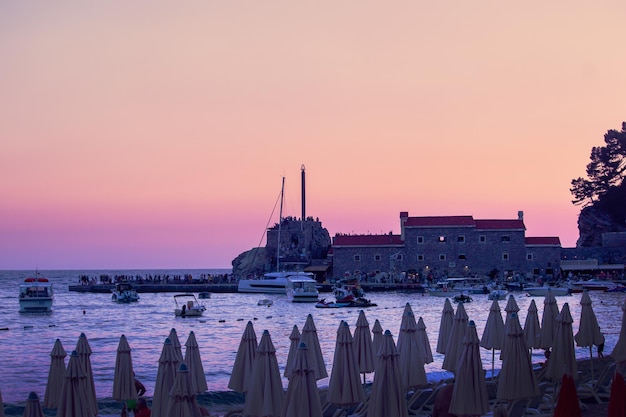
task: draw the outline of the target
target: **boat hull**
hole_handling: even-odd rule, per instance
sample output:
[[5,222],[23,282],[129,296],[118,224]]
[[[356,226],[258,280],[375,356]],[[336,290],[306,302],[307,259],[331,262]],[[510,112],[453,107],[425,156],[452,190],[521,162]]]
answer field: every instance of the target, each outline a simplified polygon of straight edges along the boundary
[[53,299],[48,297],[49,298],[36,298],[24,299],[20,300],[20,313],[37,313],[48,312],[52,311]]
[[[541,287],[533,288],[535,287],[524,288],[528,295],[533,296],[546,296],[548,292],[548,287]],[[568,288],[556,287],[549,287],[549,288],[554,296],[566,296],[570,294],[570,290]]]

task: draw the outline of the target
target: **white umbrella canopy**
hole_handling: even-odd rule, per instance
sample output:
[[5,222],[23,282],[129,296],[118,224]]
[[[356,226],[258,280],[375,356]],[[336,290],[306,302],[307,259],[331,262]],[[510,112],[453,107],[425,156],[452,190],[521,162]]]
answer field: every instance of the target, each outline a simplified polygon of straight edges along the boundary
[[535,300],[533,299],[530,304],[528,308],[528,313],[525,320],[524,327],[524,334],[527,345],[529,349],[540,348],[540,340],[541,330],[539,322],[538,314],[538,310],[536,306]]
[[35,392],[30,392],[30,393],[26,402],[24,413],[23,412],[23,417],[45,417],[40,402],[39,398]]
[[246,391],[247,389],[246,385],[252,371],[254,360],[258,346],[256,335],[252,322],[249,320],[243,332],[229,381],[228,387],[234,391],[242,393]]
[[201,412],[196,400],[192,379],[189,369],[185,363],[181,363],[172,386],[169,392],[169,400],[167,406],[167,417],[202,417]]
[[422,317],[419,317],[417,324],[417,330],[418,340],[423,349],[425,355],[424,357],[425,363],[432,363],[434,360],[430,343],[426,330],[426,326]]
[[500,400],[511,401],[537,396],[539,392],[528,348],[523,331],[516,313],[512,313],[509,317],[509,322],[507,325],[506,335],[507,341],[505,345],[506,352],[503,352],[503,361],[498,381],[498,385],[496,397]]
[[460,416],[481,416],[486,413],[489,409],[488,395],[484,372],[480,355],[479,341],[474,321],[469,321],[463,342],[463,346],[455,373],[455,381],[449,411],[452,414]]
[[78,353],[75,350],[71,353],[65,375],[65,379],[62,386],[56,416],[59,417],[92,417],[96,415],[92,413],[90,405],[87,396],[85,379],[86,375],[82,367]]
[[114,370],[113,387],[112,395],[113,399],[120,401],[135,400],[137,397],[137,391],[135,385],[135,381],[132,362],[131,349],[126,337],[122,333],[117,349],[115,366]]
[[501,310],[498,301],[494,299],[491,305],[488,316],[480,343],[481,347],[492,350],[492,367],[491,376],[494,377],[495,357],[495,350],[499,350],[503,349],[505,332],[504,331],[504,322],[502,318]]
[[551,289],[548,289],[544,300],[544,309],[542,315],[540,341],[540,348],[547,350],[552,347],[556,331],[556,318],[559,313],[557,302],[555,297],[552,293]]
[[310,353],[305,343],[300,343],[295,358],[292,376],[290,378],[280,415],[282,417],[321,417],[323,414],[319,392],[316,384],[315,371],[315,367],[312,363]]
[[180,364],[178,355],[169,337],[165,339],[159,360],[152,404],[152,409],[151,413],[152,417],[169,417],[167,413],[170,399],[169,394],[176,378],[176,374]]
[[301,335],[297,326],[298,325],[294,325],[291,333],[289,337],[290,341],[290,346],[286,363],[284,373],[283,375],[288,379],[291,377],[292,372],[296,354],[298,348]]
[[610,355],[617,364],[619,364],[626,361],[626,300],[622,306],[622,323],[619,337],[617,342],[613,350]]
[[383,330],[381,325],[378,319],[376,319],[372,328],[372,339],[374,358],[374,368],[377,364],[377,358],[378,352],[382,345],[383,341]]
[[[400,330],[406,325],[407,318],[409,314],[413,315],[414,318],[413,312],[410,303],[407,302],[404,307],[403,314],[401,319]],[[401,331],[399,331],[396,343],[396,346],[397,350],[400,350],[402,344],[402,340],[403,336]],[[415,320],[413,317],[413,321],[416,321]]]
[[194,393],[201,393],[207,391],[208,389],[199,348],[194,332],[190,331],[188,338],[185,344],[186,348],[185,353],[184,362],[187,366],[191,378],[193,390]]
[[359,372],[363,374],[363,380],[365,384],[365,374],[368,373],[373,372],[375,368],[375,355],[371,333],[368,321],[363,310],[360,309],[354,332],[354,349]]
[[357,361],[354,344],[354,340],[350,332],[349,326],[345,321],[341,321],[337,333],[332,371],[330,376],[326,400],[331,403],[343,406],[355,404],[363,402],[365,398],[363,388],[360,382],[359,375],[360,370]]
[[463,348],[463,342],[469,318],[462,303],[459,303],[454,317],[451,332],[445,350],[445,354],[442,368],[449,371],[454,372],[456,371],[460,355]]
[[179,359],[179,363],[182,363],[184,361],[184,357],[182,351],[182,346],[178,337],[177,332],[175,328],[172,328],[170,332],[168,337],[170,340]]
[[66,371],[65,358],[67,354],[61,343],[60,339],[56,339],[54,346],[50,354],[51,360],[47,383],[44,397],[43,406],[52,409],[57,408]]
[[92,370],[90,357],[92,353],[92,350],[87,339],[85,334],[81,333],[75,349],[78,354],[80,363],[85,375],[86,395],[90,412],[94,415],[98,415],[98,409],[95,386],[93,372]]
[[279,416],[281,411],[284,394],[279,367],[276,356],[276,351],[271,339],[269,331],[264,330],[257,350],[246,397],[243,412],[244,416],[257,417],[262,417]]
[[185,363],[181,363],[176,374],[176,378],[169,392],[169,400],[167,404],[167,417],[202,417],[195,395],[193,383],[189,369]]
[[371,391],[368,402],[367,417],[386,417],[390,416],[399,417],[404,417],[408,416],[407,404],[405,396],[406,388],[402,383],[400,374],[399,363],[399,356],[391,333],[388,329],[384,334],[383,338],[383,342],[377,355],[378,359]]
[[403,342],[401,346],[397,349],[399,356],[399,366],[402,385],[406,388],[412,388],[428,384],[424,367],[425,361],[425,353],[421,342],[418,338],[417,329],[417,325],[413,313],[409,312],[405,320],[402,325],[400,332]]
[[308,314],[305,324],[302,331],[300,342],[305,343],[308,348],[312,366],[314,367],[315,375],[316,380],[322,379],[328,376],[318,337],[312,314]]
[[573,320],[570,311],[568,303],[564,303],[561,311],[556,319],[557,326],[551,354],[548,360],[545,377],[556,381],[561,381],[563,374],[567,373],[572,375],[575,380],[578,378],[577,367],[574,346],[574,342],[572,326]]
[[[595,313],[592,307],[592,301],[586,289],[584,290],[580,302],[581,306],[581,312],[579,326],[579,330],[574,337],[577,345],[581,347],[589,347],[590,358],[592,358],[593,346],[598,346],[604,343],[605,339],[599,327]],[[591,362],[591,370],[592,380],[594,380],[594,371],[593,362]]]
[[448,342],[451,332],[453,325],[453,320],[455,313],[450,301],[447,297],[445,300],[441,318],[439,330],[437,346],[436,347],[436,352],[442,354],[446,354],[446,346]]
[[513,295],[514,294],[510,294],[508,298],[507,303],[504,309],[507,314],[508,315],[512,313],[517,313],[521,310],[520,309]]

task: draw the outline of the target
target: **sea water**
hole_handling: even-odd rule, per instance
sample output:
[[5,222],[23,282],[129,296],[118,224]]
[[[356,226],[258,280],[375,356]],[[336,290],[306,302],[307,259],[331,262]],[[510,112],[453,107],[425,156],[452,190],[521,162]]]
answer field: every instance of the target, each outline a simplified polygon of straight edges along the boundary
[[[228,270],[196,270],[40,271],[40,275],[52,280],[56,289],[53,312],[46,314],[19,314],[18,284],[33,272],[21,271],[0,271],[0,330],[0,389],[5,404],[22,406],[31,391],[35,391],[43,402],[50,362],[50,353],[56,339],[60,339],[69,356],[82,332],[86,335],[92,350],[91,360],[97,397],[103,401],[111,400],[116,352],[121,334],[125,335],[132,350],[133,367],[137,377],[147,388],[146,396],[152,396],[163,342],[173,327],[176,331],[183,348],[190,331],[194,331],[199,347],[210,394],[217,398],[229,397],[228,382],[240,340],[247,322],[251,320],[259,341],[264,330],[269,330],[282,375],[290,344],[289,336],[295,324],[301,331],[308,315],[312,313],[329,375],[332,369],[336,334],[341,319],[346,321],[353,332],[360,310],[351,308],[319,309],[313,304],[289,303],[284,295],[242,294],[211,294],[211,299],[199,300],[208,307],[203,317],[195,318],[175,318],[173,293],[141,293],[137,303],[121,304],[113,302],[110,294],[69,292],[69,285],[78,284],[79,276],[122,275],[191,275],[197,279],[203,274],[220,274]],[[430,380],[434,380],[453,375],[441,369],[444,356],[435,352],[444,298],[414,293],[393,292],[367,294],[378,305],[364,310],[371,329],[376,319],[397,338],[405,303],[410,304],[417,318],[423,317],[435,362],[425,365]],[[605,353],[610,354],[619,336],[625,293],[590,292],[594,310],[606,339]],[[476,323],[478,335],[482,335],[492,302],[484,295],[472,295],[474,301],[464,305],[470,319]],[[522,292],[513,294],[520,308],[519,319],[523,327],[531,299],[536,301],[540,322],[543,309],[543,297],[528,297]],[[574,334],[578,331],[581,293],[557,298],[559,309],[568,302],[574,321]],[[491,370],[492,352],[481,348],[484,369]],[[577,358],[589,358],[589,348],[576,348]],[[544,361],[543,350],[534,350],[533,363]],[[270,307],[256,305],[260,299],[269,299],[274,302]],[[320,388],[328,384],[328,379],[317,381]],[[505,299],[499,302],[504,319]],[[496,352],[495,369],[499,368],[501,363]],[[287,388],[288,380],[283,377],[283,386]],[[373,373],[366,377],[371,382]],[[332,294],[320,294],[329,298]]]

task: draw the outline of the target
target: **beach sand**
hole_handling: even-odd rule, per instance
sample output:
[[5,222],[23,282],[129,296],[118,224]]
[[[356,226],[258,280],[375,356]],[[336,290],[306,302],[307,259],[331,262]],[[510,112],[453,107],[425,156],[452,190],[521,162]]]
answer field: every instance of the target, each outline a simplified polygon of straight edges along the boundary
[[[200,405],[206,407],[213,416],[224,416],[229,412],[243,409],[244,399],[244,395],[229,391],[227,392],[209,392],[197,395],[197,400]],[[609,366],[614,361],[608,355],[603,358],[585,359],[576,361],[580,378],[579,385],[591,380],[592,374],[591,367],[593,364],[593,374],[597,378],[605,368]],[[586,417],[607,417],[608,401],[600,404],[593,400],[585,400],[582,415]],[[109,398],[99,400],[99,417],[115,417],[120,416],[122,404]],[[16,405],[5,405],[5,417],[14,417],[22,416],[24,411],[24,404]],[[56,410],[44,409],[44,416],[56,416]],[[326,388],[320,388],[320,395],[322,399],[326,396]],[[151,403],[150,398],[148,402]]]

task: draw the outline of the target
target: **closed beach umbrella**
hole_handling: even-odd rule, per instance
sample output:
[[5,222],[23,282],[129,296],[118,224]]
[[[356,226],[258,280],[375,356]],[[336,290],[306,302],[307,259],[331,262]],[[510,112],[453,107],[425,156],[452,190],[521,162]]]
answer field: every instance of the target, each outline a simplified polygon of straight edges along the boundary
[[192,383],[193,391],[195,393],[201,393],[207,391],[208,388],[200,354],[199,347],[194,332],[190,331],[188,338],[185,344],[186,347],[184,361],[188,368]]
[[626,361],[626,300],[622,306],[622,321],[620,333],[618,340],[612,352],[611,351],[611,356],[616,363],[619,364],[622,362]]
[[556,406],[554,413],[554,417],[581,417],[582,415],[579,401],[574,380],[571,374],[563,374],[562,379],[562,384],[560,389]]
[[258,346],[255,332],[251,321],[248,321],[241,339],[229,381],[228,387],[234,391],[242,393],[247,390],[246,384],[252,371],[254,360]]
[[184,361],[184,357],[182,351],[182,346],[178,337],[177,332],[175,328],[172,328],[168,336],[170,340],[179,359],[179,363],[182,363]]
[[56,415],[58,417],[92,417],[96,415],[92,413],[87,395],[85,382],[86,376],[81,364],[78,354],[74,349],[71,354],[69,359],[64,381],[62,387]]
[[245,401],[243,413],[245,416],[258,417],[270,417],[279,416],[281,411],[284,394],[279,367],[276,356],[276,351],[268,331],[264,329],[257,351],[255,358]]
[[406,387],[402,385],[399,366],[399,357],[391,332],[388,330],[384,333],[382,345],[377,355],[378,358],[371,391],[368,402],[367,417],[408,417],[407,402],[405,397],[406,391]]
[[322,379],[328,376],[318,337],[316,328],[311,314],[308,314],[304,327],[303,327],[300,341],[305,343],[308,348],[311,362],[311,364],[314,368],[316,380]]
[[24,412],[23,417],[45,417],[40,402],[39,398],[35,392],[30,392],[30,393],[26,402],[25,408]]
[[417,325],[413,313],[409,312],[406,319],[403,323],[400,332],[403,342],[401,346],[397,349],[399,357],[399,364],[401,380],[402,385],[406,388],[412,388],[425,385],[427,381],[424,367],[425,361],[425,353],[418,338],[417,331]]
[[131,349],[126,339],[125,335],[121,335],[117,350],[115,366],[114,370],[113,389],[112,395],[115,400],[120,401],[135,400],[137,397],[137,392],[136,388],[131,355]]
[[354,349],[359,372],[363,374],[363,382],[365,385],[366,379],[366,373],[374,372],[375,366],[375,355],[370,327],[363,310],[360,309],[354,333]]
[[359,375],[360,370],[357,361],[353,338],[348,325],[345,321],[341,321],[337,333],[332,371],[330,376],[326,401],[341,406],[345,406],[363,402],[365,398],[362,386],[360,382]]
[[402,343],[403,335],[401,329],[406,326],[406,322],[409,314],[413,315],[413,319],[411,320],[415,321],[413,313],[412,308],[408,302],[405,305],[403,312],[402,319],[401,317],[400,331],[399,331],[396,343],[396,347],[398,351],[400,350]]
[[512,313],[509,317],[505,336],[507,340],[503,354],[502,366],[498,380],[497,399],[505,401],[511,401],[533,397],[539,394],[536,380],[529,352],[523,332],[516,313]]
[[559,313],[558,307],[556,299],[552,293],[551,289],[548,289],[544,300],[544,309],[542,315],[540,341],[540,348],[547,350],[552,347],[556,331],[556,318]]
[[446,352],[446,346],[448,342],[451,332],[453,325],[453,320],[455,313],[451,303],[447,297],[445,300],[441,318],[436,349],[436,353],[445,354]]
[[289,337],[290,341],[290,346],[286,363],[285,367],[284,376],[288,379],[290,378],[295,360],[296,353],[298,348],[301,335],[297,326],[298,325],[294,325],[291,333]]
[[540,348],[540,342],[541,330],[538,315],[538,311],[534,298],[530,303],[524,325],[524,334],[527,345],[530,351],[531,350],[536,348]]
[[517,313],[521,310],[520,309],[513,295],[511,293],[507,299],[507,303],[504,309],[507,314],[507,315],[513,313]]
[[381,325],[378,319],[376,319],[372,328],[372,340],[374,356],[374,368],[377,364],[377,358],[378,352],[382,345],[383,341],[383,330]]
[[425,363],[432,363],[434,360],[430,343],[426,330],[426,326],[422,317],[419,317],[417,324],[417,329],[418,341],[423,348],[424,353],[424,357]]
[[159,360],[152,404],[152,417],[169,417],[167,413],[167,409],[170,399],[169,394],[174,384],[176,377],[176,373],[179,367],[179,358],[170,339],[166,337]]
[[501,350],[504,343],[504,322],[502,318],[501,311],[498,301],[494,299],[491,305],[483,334],[480,343],[481,347],[492,350],[492,371],[491,376],[494,377],[495,355],[495,350]]
[[47,383],[45,392],[43,405],[44,407],[53,409],[57,408],[66,371],[65,358],[67,354],[61,343],[60,339],[56,339],[54,346],[50,354],[51,360]]
[[[584,347],[589,347],[590,359],[593,357],[592,352],[593,346],[603,344],[605,339],[599,327],[595,313],[592,307],[592,302],[587,290],[584,290],[580,302],[581,306],[581,313],[580,317],[579,330],[575,336],[574,336],[577,346]],[[591,363],[591,370],[592,380],[594,380],[593,371],[593,360]]]
[[289,381],[281,412],[281,417],[322,417],[322,412],[321,401],[316,383],[315,372],[315,368],[311,361],[310,353],[305,343],[300,343],[296,353],[292,375]]
[[611,383],[609,403],[607,417],[622,417],[626,415],[626,401],[624,400],[626,397],[626,386],[623,375],[619,372],[616,372]]
[[181,363],[172,386],[169,392],[169,399],[167,407],[166,417],[202,417],[201,411],[196,401],[192,378],[186,363]]
[[95,387],[93,372],[92,370],[90,357],[92,353],[90,346],[85,334],[81,333],[75,349],[78,354],[80,363],[85,375],[86,395],[90,412],[93,416],[98,414],[98,408]]
[[574,346],[574,342],[572,326],[573,320],[570,312],[568,303],[565,303],[556,320],[557,326],[553,344],[552,352],[548,361],[545,376],[555,381],[561,380],[562,376],[567,373],[571,374],[576,381],[578,376]]
[[453,321],[451,332],[445,350],[445,355],[442,368],[451,372],[456,372],[458,362],[463,346],[463,342],[469,318],[462,303],[459,303]]
[[487,389],[484,372],[480,355],[479,341],[474,321],[469,321],[463,342],[463,346],[455,373],[455,381],[449,411],[452,414],[460,416],[481,416],[489,410],[489,406]]

